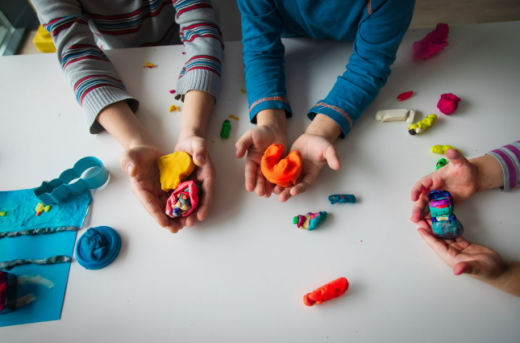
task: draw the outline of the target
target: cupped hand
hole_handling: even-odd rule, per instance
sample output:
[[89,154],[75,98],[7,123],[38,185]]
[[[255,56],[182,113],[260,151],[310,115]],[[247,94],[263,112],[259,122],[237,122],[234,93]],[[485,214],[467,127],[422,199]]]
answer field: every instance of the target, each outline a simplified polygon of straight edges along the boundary
[[284,148],[284,156],[287,149],[287,139],[284,131],[265,125],[258,125],[258,126],[246,132],[235,145],[237,158],[242,158],[247,154],[245,169],[245,186],[247,191],[251,192],[255,191],[258,196],[270,197],[274,189],[274,185],[265,179],[261,171],[261,160],[268,147],[273,144],[281,144]]
[[450,149],[445,153],[451,162],[447,165],[424,177],[414,185],[411,194],[411,198],[414,204],[411,220],[417,223],[428,211],[428,192],[434,190],[446,190],[450,192],[455,202],[460,203],[466,200],[476,193],[478,186],[478,171],[475,165],[470,162],[458,151]]
[[469,242],[464,237],[460,236],[452,240],[445,240],[437,238],[432,234],[431,227],[431,220],[427,219],[419,221],[420,227],[418,231],[422,238],[448,266],[452,268],[455,275],[468,274],[473,277],[482,280],[492,280],[498,278],[506,269],[506,263],[498,253],[487,247]]
[[291,151],[298,150],[302,156],[302,173],[299,182],[295,185],[286,189],[277,186],[274,193],[279,194],[279,200],[283,202],[287,201],[290,197],[303,193],[313,185],[321,169],[327,164],[332,170],[340,170],[340,162],[335,148],[333,142],[321,135],[310,133],[305,133],[298,138],[291,147]]
[[196,211],[191,214],[187,217],[180,218],[180,223],[184,226],[192,227],[197,221],[203,221],[206,217],[210,209],[213,199],[216,177],[216,170],[208,151],[208,144],[206,140],[197,136],[191,136],[180,139],[175,147],[175,151],[183,151],[192,156],[194,162],[197,167],[194,172],[190,177],[202,186],[202,197],[199,206]]
[[158,148],[152,145],[139,145],[124,151],[119,158],[121,168],[130,178],[131,190],[146,210],[155,220],[162,227],[167,228],[170,232],[175,233],[182,228],[181,223],[177,220],[172,219],[167,216],[164,211],[169,193],[162,191],[160,181],[160,175],[158,167],[158,160],[163,154]]

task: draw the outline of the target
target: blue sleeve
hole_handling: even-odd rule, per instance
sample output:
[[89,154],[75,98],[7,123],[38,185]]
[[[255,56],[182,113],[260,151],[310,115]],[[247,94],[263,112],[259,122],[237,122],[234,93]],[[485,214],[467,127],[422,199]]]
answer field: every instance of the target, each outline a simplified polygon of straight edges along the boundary
[[291,117],[291,108],[286,97],[284,63],[284,54],[285,50],[281,40],[283,28],[282,20],[272,0],[238,0],[238,5],[241,12],[242,29],[243,57],[245,68],[245,76],[251,123],[256,123],[256,115],[261,111],[267,109],[285,109],[287,117]]
[[334,86],[325,99],[321,100],[309,111],[308,116],[312,120],[318,112],[328,116],[339,125],[342,131],[342,138],[349,132],[365,110],[370,105],[386,82],[391,72],[390,66],[395,60],[397,51],[402,39],[410,24],[414,8],[415,0],[370,0],[359,24],[357,34],[353,46],[353,53],[343,75],[339,76]]

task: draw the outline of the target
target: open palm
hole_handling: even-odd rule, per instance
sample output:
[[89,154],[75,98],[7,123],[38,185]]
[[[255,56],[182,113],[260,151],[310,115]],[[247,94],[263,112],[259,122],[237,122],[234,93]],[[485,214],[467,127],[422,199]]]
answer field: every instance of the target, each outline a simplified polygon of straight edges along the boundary
[[142,145],[126,150],[120,157],[120,163],[122,170],[126,172],[130,177],[130,182],[132,191],[146,210],[156,221],[159,225],[168,229],[173,233],[175,233],[182,228],[181,222],[167,217],[164,211],[168,197],[168,193],[162,191],[160,183],[160,175],[157,161],[163,154],[157,147],[149,145]]
[[500,255],[491,249],[481,245],[471,243],[461,236],[458,237],[453,240],[445,240],[437,238],[432,234],[431,227],[431,220],[428,219],[419,221],[420,227],[418,231],[423,239],[448,266],[452,268],[455,275],[468,274],[476,278],[483,279],[493,279],[499,277],[506,267],[506,264]]
[[187,137],[179,141],[176,146],[175,151],[183,151],[192,156],[194,162],[197,167],[190,178],[196,181],[202,187],[202,195],[198,209],[187,217],[181,217],[180,220],[181,225],[190,227],[194,225],[197,220],[202,221],[205,219],[210,209],[212,203],[216,178],[216,170],[208,151],[208,144],[206,140],[200,137],[194,136]]
[[275,193],[279,194],[279,200],[283,202],[287,201],[291,196],[295,196],[304,192],[313,185],[320,171],[327,162],[331,169],[336,170],[340,169],[340,164],[334,144],[322,136],[308,133],[304,133],[298,138],[291,147],[291,151],[295,150],[300,152],[302,156],[302,170],[301,179],[296,185],[284,189],[278,186],[275,189]]
[[236,144],[236,158],[242,158],[247,153],[247,157],[245,167],[245,187],[248,192],[256,191],[257,196],[270,197],[273,191],[274,185],[265,179],[260,168],[262,157],[269,146],[273,144],[281,144],[284,148],[284,155],[287,149],[287,140],[284,132],[275,130],[267,126],[260,125],[245,133]]

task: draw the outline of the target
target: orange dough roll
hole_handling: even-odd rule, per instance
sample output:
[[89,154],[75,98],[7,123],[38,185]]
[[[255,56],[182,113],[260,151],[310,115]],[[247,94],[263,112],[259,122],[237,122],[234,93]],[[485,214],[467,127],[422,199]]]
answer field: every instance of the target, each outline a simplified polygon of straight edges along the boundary
[[261,170],[265,178],[272,183],[285,188],[294,185],[301,173],[302,165],[302,157],[299,151],[291,151],[286,157],[282,159],[283,150],[283,146],[279,144],[272,144],[265,152],[261,161]]
[[349,286],[349,282],[345,277],[341,277],[317,289],[311,293],[306,294],[303,299],[306,306],[312,306],[315,304],[320,304],[324,302],[338,297],[344,294],[348,290]]

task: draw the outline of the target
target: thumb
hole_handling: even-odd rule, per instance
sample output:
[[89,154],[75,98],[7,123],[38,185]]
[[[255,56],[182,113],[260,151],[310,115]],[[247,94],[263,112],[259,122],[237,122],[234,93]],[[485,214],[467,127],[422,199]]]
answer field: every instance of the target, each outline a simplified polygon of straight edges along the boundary
[[138,156],[136,152],[133,150],[127,150],[121,154],[119,159],[120,161],[120,166],[123,171],[131,177],[135,177],[138,174],[139,170]]
[[326,149],[325,154],[325,158],[330,168],[334,170],[339,170],[340,168],[340,162],[335,148],[332,144]]
[[463,261],[465,262],[460,262],[454,265],[453,270],[454,274],[457,275],[466,274],[477,277],[486,277],[486,264],[480,261]]
[[251,130],[250,130],[245,133],[242,136],[237,142],[235,145],[236,151],[236,157],[238,158],[242,158],[253,143],[253,139]]
[[459,164],[467,163],[468,162],[466,158],[458,151],[453,149],[450,149],[446,151],[446,155],[450,161],[452,163],[456,165]]
[[204,141],[202,142],[198,142],[194,143],[192,148],[193,154],[193,160],[195,164],[199,167],[201,167],[206,163],[208,155],[207,147],[207,143]]

